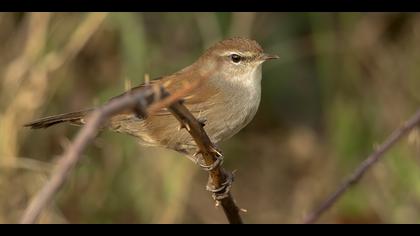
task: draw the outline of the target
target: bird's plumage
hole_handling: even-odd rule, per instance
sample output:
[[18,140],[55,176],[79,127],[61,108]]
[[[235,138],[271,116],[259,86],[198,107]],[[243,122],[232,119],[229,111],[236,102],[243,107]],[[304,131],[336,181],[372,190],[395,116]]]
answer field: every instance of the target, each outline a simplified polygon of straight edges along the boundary
[[[257,110],[260,100],[261,90],[260,86],[262,61],[257,58],[263,54],[262,48],[256,41],[243,38],[234,38],[220,41],[204,52],[202,56],[193,64],[171,75],[161,77],[150,82],[162,85],[169,93],[173,93],[194,80],[206,80],[200,87],[184,97],[184,104],[193,114],[197,119],[205,121],[205,129],[211,140],[215,143],[225,140],[235,134],[252,120]],[[191,156],[196,150],[196,146],[191,137],[185,129],[179,129],[179,123],[168,110],[164,109],[155,114],[144,118],[140,118],[130,111],[115,115],[111,119],[106,128],[116,132],[124,133],[137,137],[141,144],[149,146],[161,146],[187,154]],[[82,111],[53,116],[37,120],[26,125],[33,128],[45,128],[58,123],[67,122],[80,125],[84,123],[84,119],[92,109]],[[232,63],[229,55],[233,53],[238,54],[245,59],[240,63]],[[144,85],[140,85],[131,90],[136,90]],[[124,93],[116,97],[124,95]]]

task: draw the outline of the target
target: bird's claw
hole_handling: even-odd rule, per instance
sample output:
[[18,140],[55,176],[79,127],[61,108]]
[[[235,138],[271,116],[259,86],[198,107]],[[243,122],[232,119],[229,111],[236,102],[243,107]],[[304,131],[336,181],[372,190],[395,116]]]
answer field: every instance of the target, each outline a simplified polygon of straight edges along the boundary
[[[199,166],[205,170],[206,171],[211,171],[218,167],[222,165],[224,160],[223,156],[218,156],[220,157],[217,157],[215,161],[210,165],[207,165],[199,163]],[[202,156],[200,156],[200,159],[202,159]]]
[[211,146],[210,149],[210,151],[217,155],[217,157],[221,157],[224,155],[217,149],[215,148],[217,147]]
[[[205,171],[211,171],[218,167],[222,165],[223,163],[224,158],[221,152],[216,149],[215,147],[211,147],[211,149],[210,151],[217,155],[215,155],[216,160],[211,164],[210,165],[202,164],[204,162],[202,152],[203,151],[199,150],[193,154],[194,157],[198,157],[197,158],[196,164],[197,162],[201,168],[202,167]],[[202,155],[199,155],[200,154]]]
[[206,190],[212,192],[212,196],[215,201],[217,202],[223,199],[228,197],[230,192],[231,187],[234,180],[234,174],[230,172],[229,172],[225,174],[225,182],[224,182],[219,186],[221,187],[216,188],[209,182],[210,183],[206,186]]

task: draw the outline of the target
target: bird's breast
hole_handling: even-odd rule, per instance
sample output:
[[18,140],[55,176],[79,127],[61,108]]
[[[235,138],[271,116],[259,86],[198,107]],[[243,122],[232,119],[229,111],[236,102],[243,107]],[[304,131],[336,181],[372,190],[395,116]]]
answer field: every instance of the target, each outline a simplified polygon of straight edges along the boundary
[[220,142],[233,136],[248,124],[251,122],[257,111],[260,103],[261,95],[261,82],[260,71],[256,70],[256,74],[250,74],[251,77],[241,78],[236,78],[244,83],[234,83],[236,84],[228,83],[224,84],[218,98],[213,98],[218,101],[214,103],[205,115],[206,115],[205,119],[208,121],[205,128],[213,142]]

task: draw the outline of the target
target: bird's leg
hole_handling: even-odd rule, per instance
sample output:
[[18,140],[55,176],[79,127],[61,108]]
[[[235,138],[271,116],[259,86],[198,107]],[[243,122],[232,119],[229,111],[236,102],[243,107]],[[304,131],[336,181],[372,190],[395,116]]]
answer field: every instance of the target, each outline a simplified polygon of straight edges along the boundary
[[[212,192],[212,196],[218,206],[221,200],[228,197],[232,184],[234,180],[234,172],[230,173],[231,172],[223,172],[224,178],[224,182],[220,184],[217,188],[213,184],[210,176],[206,188],[208,191]],[[199,149],[193,154],[193,158],[195,158],[195,162],[206,171],[211,171],[223,164],[223,156],[222,152],[218,150],[215,146],[211,146],[209,151],[212,152],[213,156],[216,160],[210,165],[204,165],[203,155],[202,151]]]

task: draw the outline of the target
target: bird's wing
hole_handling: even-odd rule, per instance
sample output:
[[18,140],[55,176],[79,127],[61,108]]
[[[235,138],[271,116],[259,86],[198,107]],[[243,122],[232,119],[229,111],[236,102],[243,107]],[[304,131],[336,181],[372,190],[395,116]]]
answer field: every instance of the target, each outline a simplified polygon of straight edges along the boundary
[[[212,104],[208,102],[210,98],[218,94],[218,90],[216,88],[206,81],[196,89],[187,94],[183,97],[184,101],[184,105],[193,113],[198,113],[208,108],[206,107]],[[161,84],[164,88],[164,89],[170,93],[173,93],[182,88],[187,84],[193,80],[198,79],[206,79],[204,78],[197,78],[193,77],[190,73],[186,72],[180,72],[172,75],[158,78],[150,81],[149,84]],[[124,93],[114,97],[111,100],[143,88],[147,85],[142,84],[132,88]],[[155,113],[154,116],[166,116],[171,114],[165,107],[162,110]],[[132,113],[132,111],[128,111],[124,114]]]

